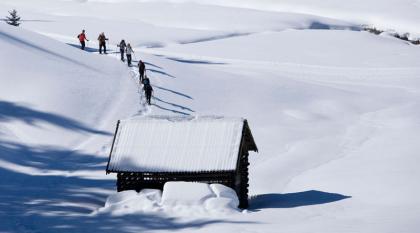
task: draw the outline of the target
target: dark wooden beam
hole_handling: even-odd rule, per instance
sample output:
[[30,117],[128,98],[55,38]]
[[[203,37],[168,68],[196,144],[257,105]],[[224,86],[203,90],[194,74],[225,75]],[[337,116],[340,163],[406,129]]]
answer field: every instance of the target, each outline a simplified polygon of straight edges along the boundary
[[120,123],[120,120],[118,120],[117,123],[115,133],[114,135],[112,144],[111,149],[109,155],[108,161],[106,169],[106,174],[109,174],[110,173],[109,169],[109,165],[110,163],[111,157],[113,150],[116,138],[116,134],[117,135]]

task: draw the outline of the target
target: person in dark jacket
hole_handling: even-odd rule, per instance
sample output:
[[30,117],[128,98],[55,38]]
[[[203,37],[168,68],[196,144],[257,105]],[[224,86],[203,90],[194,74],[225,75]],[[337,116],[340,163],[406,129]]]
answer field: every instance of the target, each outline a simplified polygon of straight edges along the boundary
[[99,36],[98,38],[99,44],[99,53],[102,54],[102,47],[104,50],[104,54],[107,54],[106,49],[106,40],[108,40],[105,35],[103,31]]
[[151,98],[153,93],[153,89],[150,83],[150,81],[148,81],[148,82],[144,84],[143,89],[145,93],[146,97],[146,102],[147,100],[148,105],[151,105]]
[[124,57],[124,53],[126,48],[126,44],[124,40],[124,38],[117,46],[120,48],[121,60],[122,61],[124,62],[125,61]]
[[145,64],[141,59],[138,63],[139,72],[140,76],[140,83],[143,83],[144,76],[146,68],[145,69]]
[[143,86],[144,85],[146,85],[150,84],[150,80],[147,76],[147,74],[142,81]]
[[82,30],[82,34],[81,32],[77,37],[78,38],[81,45],[81,49],[84,50],[85,48],[85,40],[88,41],[89,41],[86,36],[85,34],[85,30]]

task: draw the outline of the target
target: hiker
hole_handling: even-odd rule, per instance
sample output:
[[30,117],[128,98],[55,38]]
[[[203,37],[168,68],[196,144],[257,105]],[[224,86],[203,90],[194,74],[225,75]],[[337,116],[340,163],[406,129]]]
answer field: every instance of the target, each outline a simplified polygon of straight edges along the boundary
[[104,54],[107,54],[106,49],[106,40],[108,40],[105,35],[103,31],[99,36],[98,38],[99,44],[99,53],[102,54],[102,46],[104,50]]
[[128,43],[126,49],[127,62],[129,67],[131,66],[132,57],[131,54],[134,53],[134,52],[130,44],[131,43]]
[[147,74],[142,81],[142,84],[145,85],[149,85],[150,83],[150,81],[148,77],[147,78]]
[[85,48],[85,40],[88,41],[90,41],[86,38],[85,31],[86,30],[82,30],[82,34],[81,32],[77,37],[78,38],[81,45],[81,49],[84,50]]
[[153,89],[150,83],[151,82],[147,82],[147,84],[144,84],[143,89],[145,92],[146,98],[146,102],[147,100],[148,105],[151,105],[151,98],[153,93]]
[[145,64],[141,59],[138,63],[139,72],[140,76],[140,83],[143,83],[144,75],[145,71],[146,67],[145,69]]
[[124,39],[116,46],[120,48],[121,60],[122,61],[124,62],[125,61],[124,57],[124,53],[126,48],[127,47],[125,42]]

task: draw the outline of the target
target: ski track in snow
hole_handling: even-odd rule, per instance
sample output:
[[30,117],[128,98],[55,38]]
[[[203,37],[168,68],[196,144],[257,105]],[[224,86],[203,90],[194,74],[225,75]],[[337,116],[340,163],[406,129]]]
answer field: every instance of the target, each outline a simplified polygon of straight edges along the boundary
[[346,133],[342,137],[340,145],[341,149],[333,158],[325,160],[318,164],[314,165],[292,175],[284,185],[285,188],[297,178],[304,174],[320,168],[329,164],[345,158],[352,155],[352,153],[369,141],[374,134],[376,129],[381,126],[374,125],[372,126],[373,121],[372,120],[372,113],[366,113],[359,118],[358,122],[351,126],[346,129]]
[[151,108],[147,105],[146,98],[142,89],[143,86],[139,83],[139,79],[140,77],[139,73],[136,68],[132,67],[130,67],[130,74],[131,76],[137,84],[137,92],[139,96],[139,103],[140,107],[136,116],[143,116],[147,115],[151,113]]

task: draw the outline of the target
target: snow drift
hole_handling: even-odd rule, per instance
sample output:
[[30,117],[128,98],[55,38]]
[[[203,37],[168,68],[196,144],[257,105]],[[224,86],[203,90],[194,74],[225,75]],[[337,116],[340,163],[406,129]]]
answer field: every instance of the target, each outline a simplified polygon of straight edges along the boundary
[[238,212],[239,201],[235,191],[230,188],[220,184],[190,183],[192,182],[167,182],[164,186],[163,191],[151,189],[146,189],[142,190],[138,193],[133,190],[121,192],[108,196],[105,206],[92,213],[93,215],[102,214],[109,214],[115,216],[129,215],[143,213],[164,212],[168,214],[189,216],[198,214],[208,216],[215,214],[230,214]]

